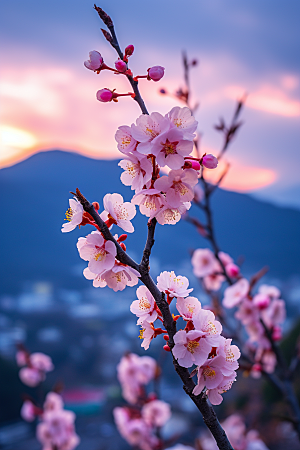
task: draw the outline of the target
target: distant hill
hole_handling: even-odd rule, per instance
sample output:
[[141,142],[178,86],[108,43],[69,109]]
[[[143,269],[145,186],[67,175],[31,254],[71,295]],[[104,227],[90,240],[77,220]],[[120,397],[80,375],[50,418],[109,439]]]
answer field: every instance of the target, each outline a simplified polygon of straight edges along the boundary
[[[107,161],[90,159],[76,154],[59,151],[50,151],[36,154],[14,166],[0,170],[1,208],[1,293],[15,293],[28,281],[42,280],[51,281],[55,286],[81,289],[87,287],[87,281],[79,273],[83,266],[77,252],[76,245],[77,237],[88,233],[90,228],[79,230],[63,235],[60,230],[68,204],[69,192],[78,187],[89,200],[102,202],[103,196],[107,193],[120,192],[127,201],[131,198],[132,191],[120,182],[121,169],[117,166],[117,161]],[[213,197],[213,207],[218,241],[222,250],[229,252],[235,258],[242,254],[246,257],[245,270],[258,270],[264,265],[270,265],[270,275],[285,278],[300,271],[300,211],[278,207],[253,199],[247,195],[218,190]],[[156,241],[153,251],[152,269],[157,270],[177,269],[184,266],[186,271],[190,271],[189,258],[189,250],[208,245],[189,223],[181,221],[175,226],[157,226]],[[135,257],[140,258],[147,232],[146,217],[138,214],[132,221],[137,231],[127,239],[129,252]],[[190,213],[196,216],[202,213],[193,207]],[[122,233],[116,226],[114,232]]]

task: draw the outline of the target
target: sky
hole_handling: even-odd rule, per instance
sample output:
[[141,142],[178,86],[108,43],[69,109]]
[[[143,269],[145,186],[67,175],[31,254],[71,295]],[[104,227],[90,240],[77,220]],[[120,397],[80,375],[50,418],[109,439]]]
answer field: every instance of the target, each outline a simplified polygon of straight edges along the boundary
[[[195,118],[199,121],[202,151],[218,154],[223,139],[212,127],[222,115],[229,122],[233,112],[236,99],[246,92],[248,96],[242,117],[244,124],[226,157],[231,167],[222,187],[240,192],[250,192],[267,200],[300,207],[300,180],[299,176],[300,150],[300,55],[299,1],[255,0],[244,2],[237,0],[163,0],[142,1],[132,0],[102,0],[99,4],[113,19],[121,47],[132,43],[136,49],[130,60],[130,67],[134,74],[145,74],[148,67],[159,64],[165,67],[165,77],[157,83],[140,80],[140,90],[150,112],[157,111],[164,114],[179,103],[175,98],[160,95],[158,90],[162,87],[173,93],[183,83],[183,72],[181,64],[181,51],[186,50],[189,56],[200,62],[191,75],[193,100],[201,102]],[[93,2],[83,0],[42,2],[37,0],[1,0],[0,5],[0,144],[0,168],[12,165],[38,151],[56,148],[76,152],[96,158],[119,158],[114,136],[118,126],[132,124],[140,114],[138,104],[129,98],[121,98],[119,103],[100,104],[95,97],[97,90],[105,87],[126,93],[131,89],[125,77],[105,71],[98,75],[84,68],[83,63],[91,49],[100,51],[108,65],[113,66],[117,55],[104,39],[100,30],[103,25],[93,9]]]

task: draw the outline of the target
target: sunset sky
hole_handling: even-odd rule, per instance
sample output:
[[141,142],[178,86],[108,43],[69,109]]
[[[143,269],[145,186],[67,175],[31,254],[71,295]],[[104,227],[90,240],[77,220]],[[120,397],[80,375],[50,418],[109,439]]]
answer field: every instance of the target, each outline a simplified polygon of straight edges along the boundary
[[[199,100],[201,104],[196,116],[202,136],[202,150],[217,154],[221,144],[221,137],[213,128],[219,117],[231,118],[236,98],[247,92],[248,96],[243,116],[244,124],[227,157],[232,167],[223,187],[241,192],[255,192],[263,198],[300,206],[300,179],[299,175],[300,153],[300,87],[299,54],[300,32],[299,25],[300,1],[258,0],[243,2],[236,0],[163,0],[141,1],[133,0],[103,0],[98,4],[112,16],[121,45],[135,44],[135,52],[129,63],[134,74],[145,74],[148,67],[159,65],[166,67],[165,78],[158,83],[141,80],[140,89],[149,110],[165,114],[178,103],[174,98],[159,95],[158,91],[162,86],[172,93],[182,83],[181,50],[186,49],[190,57],[199,59],[199,64],[192,72],[192,86],[195,101]],[[91,49],[100,51],[108,65],[113,66],[116,55],[103,38],[99,28],[103,26],[92,7],[94,2],[74,0],[45,2],[36,0],[2,0],[0,4],[0,30],[1,50],[0,83],[1,120],[0,125],[0,167],[10,166],[37,151],[56,148],[77,152],[97,158],[119,158],[114,139],[114,134],[118,126],[133,123],[140,113],[137,104],[129,98],[122,98],[118,104],[102,104],[95,99],[96,90],[106,87],[122,92],[129,92],[129,86],[125,77],[102,72],[99,76],[84,68],[83,63]]]

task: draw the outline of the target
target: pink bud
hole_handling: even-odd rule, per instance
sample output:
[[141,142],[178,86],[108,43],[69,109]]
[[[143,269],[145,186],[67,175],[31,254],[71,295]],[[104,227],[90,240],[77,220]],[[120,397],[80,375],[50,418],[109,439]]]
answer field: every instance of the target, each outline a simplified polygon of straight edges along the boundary
[[202,162],[203,166],[204,166],[209,169],[213,169],[217,167],[218,163],[218,162],[217,158],[213,155],[212,154],[208,154],[204,156]]
[[156,82],[160,80],[164,75],[164,71],[165,69],[161,66],[153,66],[152,68],[148,69],[148,74],[151,79]]
[[226,273],[231,277],[237,277],[239,274],[240,270],[238,266],[233,263],[230,263],[226,265]]
[[261,364],[257,363],[256,363],[252,366],[251,371],[251,376],[254,378],[260,378],[261,376],[262,367]]
[[192,161],[192,168],[195,170],[200,170],[201,167],[199,162],[197,161],[192,160],[191,163]]
[[125,62],[119,59],[115,62],[115,66],[117,70],[118,71],[122,73],[126,71],[127,70],[127,66]]
[[282,339],[282,332],[280,327],[276,326],[274,326],[273,329],[272,334],[272,338],[274,341],[278,341]]
[[268,295],[260,294],[258,294],[253,297],[253,304],[260,309],[266,309],[270,304],[270,297],[266,296]]
[[112,100],[113,96],[113,95],[112,91],[106,88],[105,88],[98,91],[97,90],[96,96],[99,101],[104,102],[108,102]]
[[84,60],[84,65],[87,69],[92,70],[96,70],[100,69],[103,63],[103,59],[100,53],[94,50],[94,51],[89,52],[89,60],[85,61]]
[[131,56],[133,54],[134,50],[134,46],[132,45],[128,45],[125,49],[125,55],[127,56]]
[[16,354],[16,359],[18,366],[25,366],[27,364],[28,356],[26,352],[22,350],[19,350]]

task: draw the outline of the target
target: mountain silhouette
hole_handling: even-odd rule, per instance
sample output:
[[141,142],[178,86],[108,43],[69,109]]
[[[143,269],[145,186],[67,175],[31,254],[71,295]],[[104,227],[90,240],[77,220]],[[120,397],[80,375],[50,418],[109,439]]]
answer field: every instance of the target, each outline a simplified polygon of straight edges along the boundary
[[[80,259],[75,245],[79,236],[84,236],[92,230],[89,226],[64,234],[60,232],[71,193],[77,186],[90,201],[98,201],[102,208],[102,198],[107,193],[119,192],[129,202],[134,192],[120,182],[121,169],[115,160],[95,160],[76,154],[56,150],[38,153],[13,166],[0,170],[1,208],[1,252],[2,256],[1,279],[1,293],[10,294],[16,293],[29,281],[45,280],[51,282],[55,286],[76,289],[84,289],[89,283],[80,273],[86,264]],[[244,271],[258,271],[264,265],[270,266],[270,276],[286,278],[300,271],[299,251],[300,247],[300,211],[275,206],[254,199],[247,195],[217,189],[212,201],[217,239],[221,249],[235,258],[245,255]],[[210,246],[190,224],[182,219],[176,226],[166,225],[157,227],[151,267],[155,271],[185,268],[186,273],[191,272],[190,253],[194,248]],[[147,233],[147,218],[138,212],[132,222],[136,230],[126,241],[129,253],[139,260],[144,246]],[[190,209],[190,215],[201,218],[201,212],[195,206]],[[123,234],[122,230],[115,226],[113,232]]]

